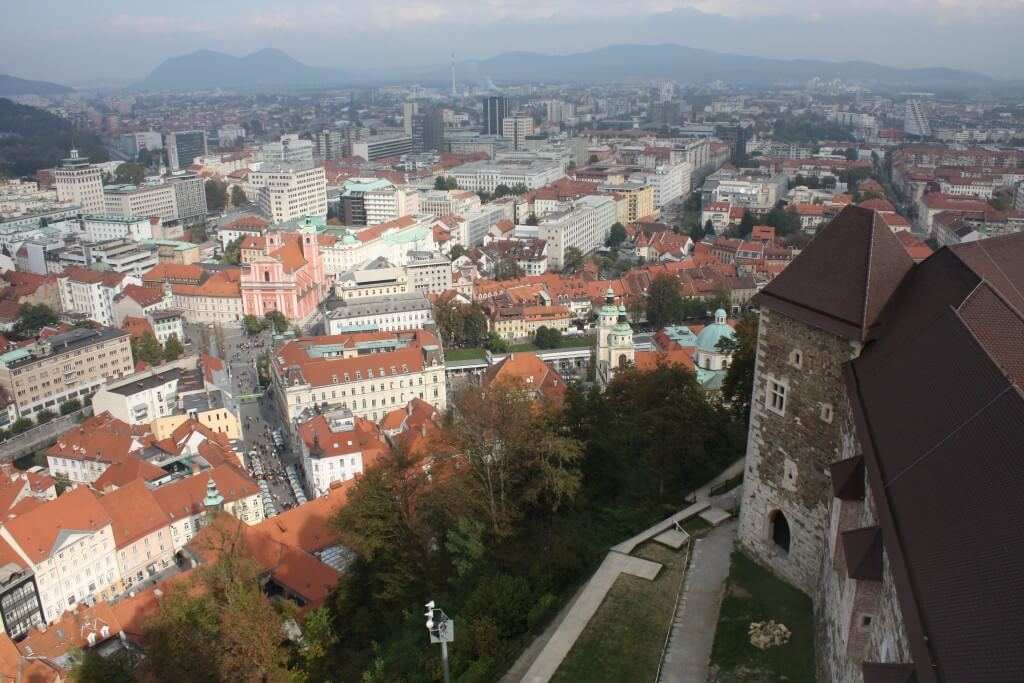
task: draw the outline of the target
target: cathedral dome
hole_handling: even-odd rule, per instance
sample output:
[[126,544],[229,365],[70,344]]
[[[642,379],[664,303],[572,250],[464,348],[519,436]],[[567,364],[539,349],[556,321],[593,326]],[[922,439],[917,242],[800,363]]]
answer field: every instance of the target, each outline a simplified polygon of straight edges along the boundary
[[718,309],[715,313],[715,322],[706,326],[697,336],[696,343],[698,350],[710,353],[720,353],[717,347],[720,340],[723,338],[733,339],[735,335],[733,328],[726,323],[726,312],[722,309]]

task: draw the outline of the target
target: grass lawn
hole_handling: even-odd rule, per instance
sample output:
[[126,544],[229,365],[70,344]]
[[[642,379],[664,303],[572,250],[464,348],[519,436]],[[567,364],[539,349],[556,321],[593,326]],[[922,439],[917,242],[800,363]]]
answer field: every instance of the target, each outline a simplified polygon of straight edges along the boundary
[[448,349],[444,351],[445,360],[453,361],[466,360],[471,360],[485,357],[485,351],[481,348],[469,348],[461,349],[457,348],[455,349]]
[[664,564],[655,581],[624,574],[620,575],[552,679],[553,683],[600,683],[605,682],[628,683],[651,683],[657,671],[664,642],[671,620],[687,557],[686,546],[677,552],[653,542],[647,542],[635,552],[636,556]]
[[[799,683],[815,681],[813,606],[809,597],[775,577],[740,552],[734,551],[711,658],[712,669],[718,669],[718,683],[737,683],[779,681]],[[786,626],[793,633],[788,643],[762,651],[750,644],[748,630],[750,622],[773,620]]]

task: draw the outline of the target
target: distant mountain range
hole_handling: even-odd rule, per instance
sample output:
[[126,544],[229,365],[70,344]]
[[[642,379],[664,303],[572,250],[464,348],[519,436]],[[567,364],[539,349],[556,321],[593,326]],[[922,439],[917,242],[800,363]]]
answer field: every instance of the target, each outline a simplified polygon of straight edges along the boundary
[[346,79],[345,72],[339,69],[314,67],[302,63],[277,49],[264,49],[243,57],[237,57],[216,51],[202,50],[166,60],[154,69],[141,84],[144,88],[178,90],[223,89],[256,89],[274,86],[310,86],[343,83]]
[[[654,45],[617,45],[569,55],[549,55],[531,52],[508,52],[486,60],[459,62],[456,77],[463,82],[570,81],[578,82],[671,79],[686,83],[720,80],[740,84],[773,84],[802,83],[814,77],[923,88],[987,86],[995,82],[991,78],[975,73],[942,67],[905,69],[864,62],[830,62],[819,60],[783,60],[716,52],[671,44]],[[223,53],[203,50],[170,59],[159,65],[139,86],[154,89],[258,89],[287,86],[300,87],[398,82],[447,82],[450,77],[449,65],[424,65],[390,69],[361,68],[353,70],[305,65],[277,49],[265,49],[240,58]]]
[[46,95],[65,94],[73,92],[72,88],[54,83],[42,81],[27,80],[4,74],[0,74],[0,97],[5,97],[23,95]]

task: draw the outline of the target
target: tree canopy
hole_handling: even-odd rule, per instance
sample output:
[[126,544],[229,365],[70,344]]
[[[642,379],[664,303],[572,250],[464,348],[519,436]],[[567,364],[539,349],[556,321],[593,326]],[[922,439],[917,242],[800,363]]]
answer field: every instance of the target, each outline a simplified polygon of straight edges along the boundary
[[205,182],[204,187],[206,199],[207,209],[211,211],[217,211],[222,210],[227,206],[228,198],[227,184],[223,181],[210,178]]
[[584,256],[578,247],[568,247],[564,250],[562,262],[562,272],[571,273],[578,271],[584,264]]
[[114,182],[118,184],[126,184],[139,185],[145,180],[145,168],[138,163],[132,162],[126,162],[121,164],[115,169],[114,178]]
[[679,281],[674,276],[664,273],[660,273],[652,280],[648,290],[646,317],[648,321],[657,327],[661,327],[681,320],[684,314],[684,308],[683,299],[679,290]]
[[614,248],[618,247],[628,236],[625,227],[620,222],[615,222],[610,229],[608,238],[606,242],[607,246]]
[[561,344],[562,338],[562,334],[559,330],[541,325],[536,332],[534,342],[537,347],[543,349],[551,349],[558,348]]
[[19,336],[35,336],[41,328],[55,324],[58,320],[56,312],[45,304],[33,304],[29,303],[22,305],[13,329]]
[[758,315],[754,312],[748,312],[736,322],[734,337],[722,337],[719,342],[719,351],[733,355],[722,386],[722,396],[737,417],[744,425],[748,422],[753,388],[755,366],[758,323]]

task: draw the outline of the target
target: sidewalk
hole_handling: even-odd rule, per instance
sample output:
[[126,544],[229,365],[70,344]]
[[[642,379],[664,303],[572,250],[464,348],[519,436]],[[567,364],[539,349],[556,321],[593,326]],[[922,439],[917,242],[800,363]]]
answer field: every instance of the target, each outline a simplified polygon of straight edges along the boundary
[[706,537],[696,540],[682,595],[672,627],[660,677],[658,683],[705,683],[708,673],[708,666],[715,634],[725,581],[729,572],[730,558],[739,524],[734,520],[713,529]]

